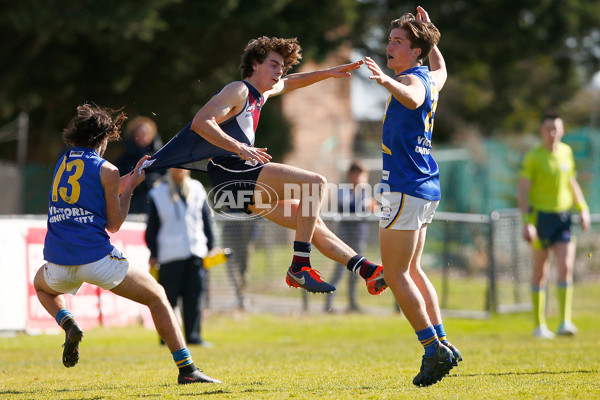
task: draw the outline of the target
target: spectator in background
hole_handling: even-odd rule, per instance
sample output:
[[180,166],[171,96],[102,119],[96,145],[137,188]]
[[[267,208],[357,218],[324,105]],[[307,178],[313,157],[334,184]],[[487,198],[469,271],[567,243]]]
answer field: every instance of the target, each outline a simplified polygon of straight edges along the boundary
[[251,217],[243,218],[243,213],[237,213],[241,217],[236,220],[229,220],[224,221],[222,238],[223,242],[223,247],[230,248],[232,252],[227,262],[227,267],[230,278],[235,288],[238,302],[238,310],[245,310],[247,302],[245,297],[246,293],[248,268],[251,259],[253,244],[258,235],[258,225],[256,219]]
[[540,131],[542,143],[526,154],[522,165],[518,196],[519,207],[524,220],[523,237],[533,248],[532,296],[535,325],[534,336],[547,339],[553,338],[554,334],[547,327],[545,315],[546,305],[546,279],[549,267],[549,251],[553,249],[558,269],[558,288],[561,316],[561,323],[557,331],[558,335],[573,335],[578,332],[571,319],[573,288],[573,273],[575,253],[575,245],[571,240],[571,209],[575,206],[580,213],[582,229],[587,230],[590,224],[589,210],[576,176],[575,164],[571,148],[561,141],[565,131],[563,121],[557,113],[548,113],[542,117]]
[[[145,155],[153,155],[156,151],[162,147],[162,141],[158,133],[156,124],[151,118],[143,116],[137,116],[127,124],[125,132],[125,152],[115,163],[121,174],[132,170],[135,166],[138,160]],[[129,214],[135,214],[146,213],[147,209],[147,200],[148,194],[154,183],[161,178],[164,173],[164,171],[147,173],[146,178],[136,189],[131,200]]]
[[208,205],[206,192],[201,183],[190,178],[190,170],[171,168],[166,175],[165,179],[150,190],[148,198],[149,203],[147,227],[145,237],[147,245],[150,250],[150,265],[159,264],[158,281],[165,289],[170,304],[174,308],[181,296],[182,302],[184,333],[187,344],[209,346],[201,337],[201,301],[206,271],[202,261],[213,248],[213,236],[211,211]]
[[[340,188],[338,191],[338,212],[342,215],[342,219],[338,226],[338,237],[359,253],[364,254],[366,250],[366,245],[369,232],[369,226],[367,221],[358,219],[363,212],[374,210],[374,199],[366,197],[367,191],[361,189],[359,185],[368,183],[368,171],[362,162],[357,160],[352,163],[347,172],[347,178],[352,187]],[[356,283],[358,279],[356,274],[348,274],[348,312],[360,312],[356,296]],[[330,280],[331,284],[335,286],[339,281],[346,270],[346,266],[338,263]],[[325,311],[329,312],[333,310],[333,301],[335,294],[331,293],[327,295],[325,305]]]

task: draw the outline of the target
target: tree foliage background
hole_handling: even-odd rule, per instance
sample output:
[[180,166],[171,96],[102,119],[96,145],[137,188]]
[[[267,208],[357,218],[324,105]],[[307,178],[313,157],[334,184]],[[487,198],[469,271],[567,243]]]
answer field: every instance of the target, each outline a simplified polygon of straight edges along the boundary
[[[436,120],[436,138],[448,139],[459,129],[471,126],[487,136],[502,132],[534,132],[541,111],[550,108],[573,111],[567,120],[576,123],[588,122],[590,102],[580,90],[597,68],[600,55],[600,2],[592,0],[473,0],[402,2],[390,0],[225,0],[219,1],[189,0],[58,0],[5,2],[0,7],[0,125],[14,119],[20,110],[29,112],[31,120],[29,162],[52,162],[60,149],[59,133],[73,114],[76,106],[87,101],[110,107],[124,107],[129,115],[148,115],[157,120],[163,139],[169,139],[191,119],[197,109],[227,82],[240,77],[237,68],[243,48],[249,39],[260,36],[298,37],[304,49],[304,60],[320,58],[345,42],[383,60],[389,22],[403,13],[424,6],[442,33],[441,48],[446,59],[450,76],[438,109],[443,118]],[[257,145],[267,145],[278,158],[290,148],[289,129],[275,97],[264,110]]]
[[[240,77],[238,67],[243,49],[250,39],[260,36],[298,37],[303,49],[304,59],[318,58],[338,47],[349,27],[357,18],[355,0],[332,0],[328,1],[256,0],[189,1],[177,0],[48,0],[42,1],[25,0],[16,2],[4,1],[0,13],[0,123],[11,120],[21,111],[29,112],[31,118],[30,147],[30,161],[46,162],[54,159],[62,146],[59,134],[74,113],[76,106],[86,101],[115,108],[124,107],[129,116],[140,114],[152,117],[157,121],[163,139],[169,139],[190,121],[196,111],[226,83]],[[264,110],[257,145],[268,143],[271,154],[277,158],[290,148],[289,130],[279,111],[279,99],[273,98]]]

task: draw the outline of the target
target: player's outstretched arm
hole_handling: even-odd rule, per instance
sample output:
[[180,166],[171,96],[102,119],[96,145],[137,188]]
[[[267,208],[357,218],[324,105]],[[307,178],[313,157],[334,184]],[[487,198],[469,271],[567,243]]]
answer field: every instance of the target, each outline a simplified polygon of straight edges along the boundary
[[286,76],[271,90],[265,93],[270,97],[311,85],[329,78],[346,78],[351,76],[351,71],[358,69],[363,63],[362,59],[355,62],[341,65],[334,67],[308,72],[295,73]]

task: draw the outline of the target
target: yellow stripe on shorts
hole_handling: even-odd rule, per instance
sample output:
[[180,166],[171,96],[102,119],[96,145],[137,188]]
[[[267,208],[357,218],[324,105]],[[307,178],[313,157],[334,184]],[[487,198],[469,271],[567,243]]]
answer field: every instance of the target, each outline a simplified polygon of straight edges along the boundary
[[403,207],[405,203],[405,195],[403,192],[401,202],[398,212],[391,223],[387,226],[384,228],[387,229],[391,228],[392,225],[394,225],[401,214]]

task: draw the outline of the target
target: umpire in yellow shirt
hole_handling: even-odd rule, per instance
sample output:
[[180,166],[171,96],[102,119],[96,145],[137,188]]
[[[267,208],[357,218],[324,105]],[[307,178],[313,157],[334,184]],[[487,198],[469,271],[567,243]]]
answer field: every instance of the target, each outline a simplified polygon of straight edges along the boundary
[[533,311],[536,327],[533,335],[539,338],[550,339],[555,335],[547,327],[545,316],[546,300],[546,278],[549,267],[549,252],[551,248],[554,252],[558,270],[558,288],[561,316],[561,323],[557,331],[558,335],[573,335],[578,332],[571,319],[573,288],[573,273],[575,254],[575,244],[571,240],[571,209],[575,206],[580,213],[582,229],[587,230],[590,224],[590,214],[581,189],[576,179],[576,172],[573,154],[569,146],[561,142],[564,132],[563,120],[557,113],[547,113],[542,118],[540,130],[542,143],[528,152],[523,160],[518,195],[518,201],[524,224],[523,238],[532,245],[533,255],[532,292]]

